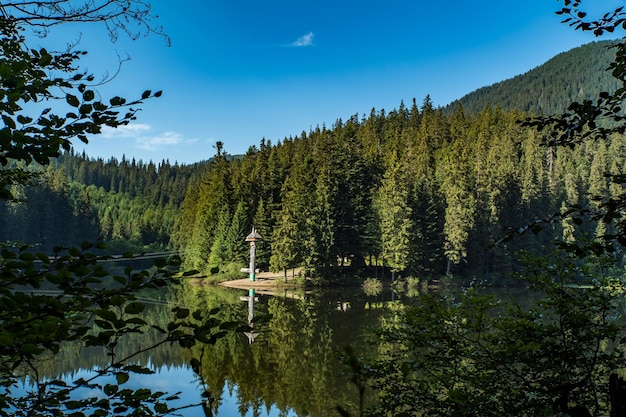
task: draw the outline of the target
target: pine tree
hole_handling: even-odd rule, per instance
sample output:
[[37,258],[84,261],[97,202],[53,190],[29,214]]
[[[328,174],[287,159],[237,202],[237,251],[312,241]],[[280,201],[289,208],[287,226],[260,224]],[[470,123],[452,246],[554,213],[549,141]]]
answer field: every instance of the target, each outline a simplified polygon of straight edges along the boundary
[[380,222],[382,254],[383,258],[390,267],[397,271],[401,271],[407,268],[410,257],[412,235],[413,231],[412,212],[408,202],[408,186],[402,174],[401,163],[396,163],[386,172],[376,198],[376,205]]
[[246,262],[248,253],[248,245],[245,240],[246,237],[250,231],[251,227],[247,214],[247,209],[245,204],[243,201],[239,201],[232,218],[225,243],[226,251],[226,258],[229,262],[233,262],[243,264]]
[[231,215],[229,210],[226,206],[219,214],[215,229],[213,236],[213,241],[210,250],[209,260],[208,264],[211,268],[223,266],[228,259],[227,241],[229,230],[229,226],[231,222]]
[[272,231],[275,220],[270,217],[270,213],[266,210],[264,198],[259,200],[253,221],[253,225],[262,238],[262,240],[256,243],[256,263],[259,269],[265,270],[269,269],[272,243]]
[[447,146],[443,152],[443,157],[437,168],[437,176],[439,180],[441,193],[446,200],[444,232],[445,236],[444,251],[448,261],[446,273],[452,273],[452,265],[458,265],[467,258],[467,245],[471,229],[474,228],[476,204],[472,190],[472,181],[470,175],[471,171],[469,162],[470,150],[465,143],[460,143],[458,141]]

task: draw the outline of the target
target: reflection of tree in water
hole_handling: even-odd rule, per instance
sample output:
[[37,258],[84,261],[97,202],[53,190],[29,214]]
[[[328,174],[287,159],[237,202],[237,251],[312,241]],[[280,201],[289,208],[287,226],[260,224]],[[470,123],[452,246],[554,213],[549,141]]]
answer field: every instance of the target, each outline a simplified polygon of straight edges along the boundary
[[[333,295],[313,294],[299,299],[259,296],[254,306],[255,318],[270,315],[268,321],[254,324],[258,335],[252,345],[244,334],[230,334],[213,346],[196,346],[190,351],[184,351],[178,345],[166,344],[146,355],[137,357],[140,364],[151,364],[154,369],[184,366],[192,356],[202,355],[202,379],[216,400],[210,405],[214,415],[219,412],[222,393],[227,389],[237,400],[241,416],[251,411],[256,416],[275,406],[284,415],[290,414],[318,416],[335,414],[335,405],[355,403],[358,397],[355,390],[340,374],[344,368],[337,356],[347,344],[364,347],[364,336],[379,323],[383,310],[368,310],[366,298],[357,299],[352,295]],[[221,319],[243,323],[248,321],[248,304],[239,298],[248,293],[219,287],[202,288],[185,285],[159,298],[174,305],[192,308],[212,309],[219,306]],[[60,375],[74,377],[77,371],[102,367],[108,361],[105,350],[85,349],[77,344],[66,344],[59,355],[46,365],[46,375],[53,377]],[[171,317],[172,305],[157,304],[148,306],[143,318],[151,324],[162,327]],[[156,340],[156,333],[136,335],[117,347],[117,355],[125,355]],[[349,309],[340,309],[340,305],[350,305]],[[190,384],[189,389],[194,391],[197,387]]]
[[[49,360],[44,361],[39,369],[43,377],[56,378],[60,375],[74,377],[76,373],[82,370],[102,369],[109,363],[110,359],[104,347],[84,347],[80,342],[66,342],[62,346],[58,354],[53,355]],[[150,364],[154,369],[162,367],[183,366],[187,365],[181,353],[181,349],[178,344],[166,343],[148,353],[139,354],[135,358],[137,363],[144,365]],[[116,346],[115,353],[118,358],[127,357],[138,351],[143,347],[152,346],[162,339],[160,334],[155,329],[139,334],[131,334],[127,336]],[[168,321],[173,319],[173,315],[169,306],[157,303],[153,305],[148,304],[142,316],[149,324],[162,327],[166,325]]]
[[[372,314],[372,320],[354,320],[353,313],[362,316],[364,310],[346,312],[337,309],[337,300],[319,296],[309,296],[301,299],[289,299],[274,297],[261,297],[255,307],[255,312],[272,316],[266,324],[257,327],[260,333],[251,345],[243,335],[233,335],[221,340],[214,346],[204,348],[203,375],[204,381],[217,397],[224,387],[231,389],[237,388],[236,395],[240,412],[243,416],[250,410],[254,416],[274,406],[284,415],[292,411],[299,415],[320,416],[334,414],[336,405],[354,403],[357,397],[353,389],[340,374],[343,368],[338,355],[347,343],[363,344],[363,333],[372,327],[381,313]],[[241,318],[247,318],[247,304],[240,301]]]

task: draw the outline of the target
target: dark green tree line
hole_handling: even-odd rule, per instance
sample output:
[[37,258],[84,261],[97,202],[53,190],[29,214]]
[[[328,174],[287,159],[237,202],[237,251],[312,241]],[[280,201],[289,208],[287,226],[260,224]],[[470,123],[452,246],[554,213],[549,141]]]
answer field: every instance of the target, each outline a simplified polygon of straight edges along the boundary
[[[394,319],[386,321],[379,332],[377,342],[382,355],[368,361],[351,354],[349,363],[360,384],[375,387],[378,405],[367,411],[362,408],[359,415],[386,416],[424,415],[443,416],[622,416],[625,409],[623,370],[626,332],[623,319],[624,278],[622,260],[626,240],[624,226],[624,177],[619,170],[623,156],[622,151],[612,152],[622,147],[625,127],[622,105],[626,97],[626,43],[622,40],[615,45],[616,56],[610,67],[620,87],[600,93],[597,99],[571,103],[566,113],[527,118],[523,125],[537,127],[545,134],[539,143],[532,133],[528,142],[515,147],[526,152],[517,175],[522,181],[519,190],[522,204],[541,189],[549,200],[533,199],[556,211],[514,227],[496,246],[510,244],[531,233],[548,234],[549,240],[540,241],[522,259],[524,265],[516,277],[536,295],[536,301],[526,306],[514,299],[492,297],[485,288],[475,285],[454,295],[431,294],[422,298],[421,304],[400,311]],[[626,28],[626,14],[621,7],[603,14],[596,20],[589,18],[580,0],[565,0],[559,13],[572,27],[598,35]],[[473,175],[484,175],[486,170],[509,170],[507,160],[515,161],[514,153],[499,148],[499,165],[489,165],[490,153],[482,153]],[[499,187],[478,188],[482,197],[477,201],[478,211],[485,210],[496,216],[502,215],[494,203],[501,199],[491,193]],[[489,175],[477,184],[499,179],[498,175]],[[530,160],[529,155],[540,156],[541,166]],[[533,215],[523,204],[524,215]],[[350,414],[340,409],[343,417]]]
[[[548,244],[551,239],[569,234],[571,227],[567,220],[550,226],[538,240],[522,239],[488,250],[489,245],[502,237],[507,228],[548,216],[574,204],[586,208],[598,207],[598,198],[609,198],[620,192],[600,173],[607,169],[619,170],[624,136],[615,134],[603,145],[590,141],[575,151],[563,148],[554,149],[542,147],[543,134],[517,123],[526,116],[521,112],[487,108],[475,115],[467,114],[460,107],[450,116],[433,107],[428,96],[420,108],[416,104],[386,113],[382,111],[336,123],[332,128],[318,128],[273,146],[262,143],[261,149],[254,147],[240,160],[224,158],[218,154],[210,171],[190,186],[176,223],[185,239],[174,240],[175,247],[188,253],[187,264],[194,267],[206,266],[215,240],[220,210],[234,213],[241,200],[248,227],[253,220],[262,224],[267,240],[265,248],[270,269],[283,270],[301,266],[314,275],[331,276],[349,265],[355,271],[378,263],[403,274],[416,274],[425,277],[448,274],[502,277],[519,267],[512,253],[528,247]],[[237,261],[234,255],[221,260],[226,263]],[[593,233],[600,225],[591,225],[588,231]],[[247,233],[240,233],[241,242]]]

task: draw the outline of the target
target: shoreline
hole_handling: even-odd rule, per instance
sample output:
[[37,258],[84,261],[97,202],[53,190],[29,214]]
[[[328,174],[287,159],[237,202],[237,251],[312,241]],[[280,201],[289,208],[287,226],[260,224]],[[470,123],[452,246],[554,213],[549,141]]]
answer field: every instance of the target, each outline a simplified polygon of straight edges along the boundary
[[[255,281],[251,281],[249,277],[239,279],[223,281],[212,285],[218,285],[230,288],[243,289],[258,289],[275,290],[279,289],[299,287],[300,286],[289,282],[295,281],[294,280],[293,274],[288,274],[286,282],[284,272],[275,273],[269,272],[261,272],[255,275]],[[189,281],[196,285],[208,285],[203,278],[193,278]],[[299,278],[299,269],[296,274],[295,278]]]

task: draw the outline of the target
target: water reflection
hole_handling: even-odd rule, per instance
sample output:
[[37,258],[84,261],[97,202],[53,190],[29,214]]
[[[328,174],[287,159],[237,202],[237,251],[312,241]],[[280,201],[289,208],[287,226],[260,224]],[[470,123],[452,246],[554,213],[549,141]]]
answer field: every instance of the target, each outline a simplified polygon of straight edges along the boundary
[[[386,287],[379,293],[367,296],[360,288],[271,296],[248,290],[237,290],[217,288],[194,289],[193,299],[210,304],[215,303],[221,305],[226,319],[247,320],[254,324],[253,337],[233,334],[212,346],[197,347],[192,353],[205,358],[201,379],[212,393],[222,393],[216,397],[215,413],[226,417],[234,414],[224,408],[234,400],[237,405],[237,414],[243,416],[321,416],[336,415],[335,406],[340,405],[354,415],[358,415],[358,394],[355,387],[349,384],[339,357],[345,346],[352,345],[359,354],[375,353],[376,346],[368,343],[372,332],[387,318],[405,304],[415,302],[419,298],[402,296]],[[260,315],[271,317],[258,325],[254,319]],[[234,293],[236,302],[227,302]],[[521,293],[514,298],[521,298]]]
[[[271,317],[268,321],[254,328],[254,344],[248,336],[242,344],[242,336],[233,335],[222,340],[214,347],[202,347],[202,352],[195,350],[195,354],[205,357],[205,365],[202,369],[203,379],[211,392],[223,392],[225,387],[231,385],[235,387],[240,416],[251,410],[254,417],[264,410],[277,409],[278,415],[317,416],[334,414],[336,404],[353,404],[358,397],[341,373],[342,367],[338,355],[346,344],[360,344],[365,346],[365,334],[378,323],[382,311],[365,310],[367,300],[357,301],[358,289],[353,292],[337,293],[298,294],[290,298],[261,296],[249,291],[247,296],[239,295],[239,304],[227,308],[238,310],[239,317],[254,317],[257,313]],[[222,398],[217,398],[217,413],[222,413]],[[206,293],[198,296],[214,296],[214,293]]]
[[258,336],[258,332],[254,330],[254,303],[258,301],[258,297],[255,297],[255,289],[251,288],[249,292],[248,296],[241,296],[240,299],[242,301],[246,301],[248,306],[248,324],[251,329],[250,331],[244,333],[248,338],[250,344],[254,342],[254,339]]
[[[370,332],[406,303],[418,301],[409,290],[392,292],[387,286],[368,296],[359,288],[309,293],[286,293],[270,295],[253,289],[240,290],[218,287],[196,287],[188,285],[171,292],[166,297],[167,304],[209,310],[219,306],[222,320],[252,324],[249,332],[229,335],[213,346],[197,346],[186,352],[175,345],[165,345],[138,358],[140,364],[149,364],[155,375],[134,375],[127,384],[128,388],[146,387],[171,393],[180,392],[181,399],[171,405],[202,404],[205,389],[212,394],[208,404],[210,413],[218,416],[291,417],[337,415],[335,408],[338,404],[357,416],[358,393],[342,374],[343,366],[337,355],[349,344],[361,355],[377,348],[367,343]],[[107,357],[105,350],[85,349],[75,344],[67,344],[44,371],[47,377],[62,375],[68,380],[76,380],[92,370],[106,365]],[[172,317],[169,305],[150,305],[144,318],[155,326],[164,327]],[[156,335],[147,332],[119,346],[119,357],[127,356],[139,348],[154,343]],[[181,415],[188,417],[203,416],[208,413],[200,406],[182,410]],[[198,376],[185,364],[192,358],[203,358]],[[518,300],[524,297],[526,289],[518,289],[522,294],[509,294]]]
[[[202,403],[201,393],[206,388],[212,395],[210,411],[219,416],[252,416],[283,417],[336,415],[335,406],[339,405],[357,415],[358,394],[342,374],[343,367],[338,355],[346,345],[352,345],[361,353],[373,348],[367,343],[371,330],[377,327],[393,303],[390,292],[367,296],[358,288],[335,291],[268,296],[251,290],[240,290],[217,287],[199,287],[185,286],[167,295],[167,301],[172,304],[198,309],[212,309],[219,306],[222,320],[250,322],[252,330],[244,334],[230,334],[212,346],[196,346],[190,350],[182,350],[176,345],[165,345],[138,358],[139,363],[150,365],[156,374],[132,376],[127,386],[144,386],[173,393],[180,392],[181,399],[175,405]],[[105,365],[107,359],[105,351],[67,345],[45,372],[50,376],[65,375],[67,379],[77,379],[81,374]],[[163,305],[153,305],[147,310],[145,319],[156,326],[164,327],[171,318],[170,308]],[[153,342],[157,335],[143,334],[118,347],[122,357]],[[192,357],[202,358],[199,377],[186,365]],[[181,414],[187,417],[201,416],[205,414],[201,406],[183,410]],[[259,322],[258,317],[269,317]]]

